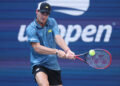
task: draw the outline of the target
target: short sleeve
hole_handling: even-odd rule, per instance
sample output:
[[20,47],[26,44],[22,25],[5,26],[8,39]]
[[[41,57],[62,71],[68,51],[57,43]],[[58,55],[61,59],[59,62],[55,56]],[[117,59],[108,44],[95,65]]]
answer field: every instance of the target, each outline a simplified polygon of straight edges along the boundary
[[59,30],[58,25],[55,19],[53,19],[53,32],[55,36],[58,35],[60,35],[60,31]]
[[40,42],[38,36],[37,36],[35,28],[28,26],[26,30],[26,33],[28,38],[28,42]]

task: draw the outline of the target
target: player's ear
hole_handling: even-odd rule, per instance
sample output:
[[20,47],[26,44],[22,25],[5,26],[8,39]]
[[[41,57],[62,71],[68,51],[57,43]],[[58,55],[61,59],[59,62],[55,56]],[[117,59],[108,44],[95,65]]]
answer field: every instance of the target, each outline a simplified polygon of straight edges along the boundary
[[36,16],[38,14],[39,10],[36,10]]

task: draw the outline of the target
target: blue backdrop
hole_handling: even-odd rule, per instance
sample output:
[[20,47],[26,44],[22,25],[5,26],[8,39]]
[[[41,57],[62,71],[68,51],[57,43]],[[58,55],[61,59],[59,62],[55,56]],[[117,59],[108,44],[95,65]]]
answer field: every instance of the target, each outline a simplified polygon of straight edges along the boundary
[[[64,1],[66,0],[61,0],[61,2],[58,0],[53,0],[54,2],[51,3],[52,7],[52,12],[50,16],[55,18],[58,22],[62,37],[64,38],[66,42],[70,47],[76,54],[81,53],[87,51],[92,48],[102,48],[106,49],[110,51],[112,55],[112,63],[110,67],[104,70],[97,70],[90,67],[88,65],[78,61],[78,60],[73,61],[73,60],[58,59],[61,66],[62,71],[62,75],[63,85],[66,86],[120,86],[120,56],[119,58],[120,52],[120,0],[79,0],[71,0],[67,2]],[[37,3],[45,0],[0,0],[0,86],[36,86],[36,84],[31,73],[30,67],[29,56],[29,47],[27,42],[27,38],[25,33],[25,29],[30,22],[33,21],[36,16],[35,12],[37,7]],[[59,7],[56,3],[60,3]],[[75,15],[69,14],[73,12],[73,13]],[[47,0],[48,2],[52,0],[48,0]],[[61,10],[63,11],[58,11]]]

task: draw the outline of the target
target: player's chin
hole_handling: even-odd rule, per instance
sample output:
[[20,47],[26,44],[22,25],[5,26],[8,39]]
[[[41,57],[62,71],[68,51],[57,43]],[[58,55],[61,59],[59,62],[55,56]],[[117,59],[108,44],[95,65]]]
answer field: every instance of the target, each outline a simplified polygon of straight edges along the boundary
[[44,22],[46,21],[41,21],[42,24],[46,23]]
[[47,21],[45,19],[41,19],[41,23],[45,24],[44,23]]

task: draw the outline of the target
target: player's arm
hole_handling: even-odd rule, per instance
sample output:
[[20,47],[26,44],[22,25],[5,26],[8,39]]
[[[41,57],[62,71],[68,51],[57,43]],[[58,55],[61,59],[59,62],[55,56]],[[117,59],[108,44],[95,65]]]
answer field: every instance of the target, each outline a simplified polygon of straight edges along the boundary
[[56,43],[66,52],[71,49],[69,49],[69,48],[63,39],[60,35],[60,31],[59,30],[58,25],[55,19],[53,19],[53,31],[55,38]]
[[66,52],[69,50],[71,49],[67,46],[67,45],[64,40],[60,35],[56,35],[55,38],[56,43]]
[[71,59],[75,59],[74,56],[75,56],[74,52],[72,52],[65,42],[63,38],[59,35],[56,35],[55,38],[56,43],[66,52],[66,58]]
[[40,45],[40,43],[38,43],[32,42],[31,44],[35,51],[36,52],[40,54],[46,54],[44,55],[48,54],[46,55],[53,54],[57,54],[59,57],[64,58],[66,57],[65,52],[61,50],[50,48]]
[[32,42],[31,44],[35,51],[40,54],[55,54],[59,51],[56,49],[49,48],[41,45],[39,44],[41,43],[38,43]]
[[72,52],[63,39],[60,35],[58,25],[56,21],[54,20],[56,19],[53,19],[53,23],[54,27],[53,26],[53,31],[55,38],[56,43],[64,50],[66,54],[66,58],[73,59],[74,59],[74,54],[75,56],[74,52]]

